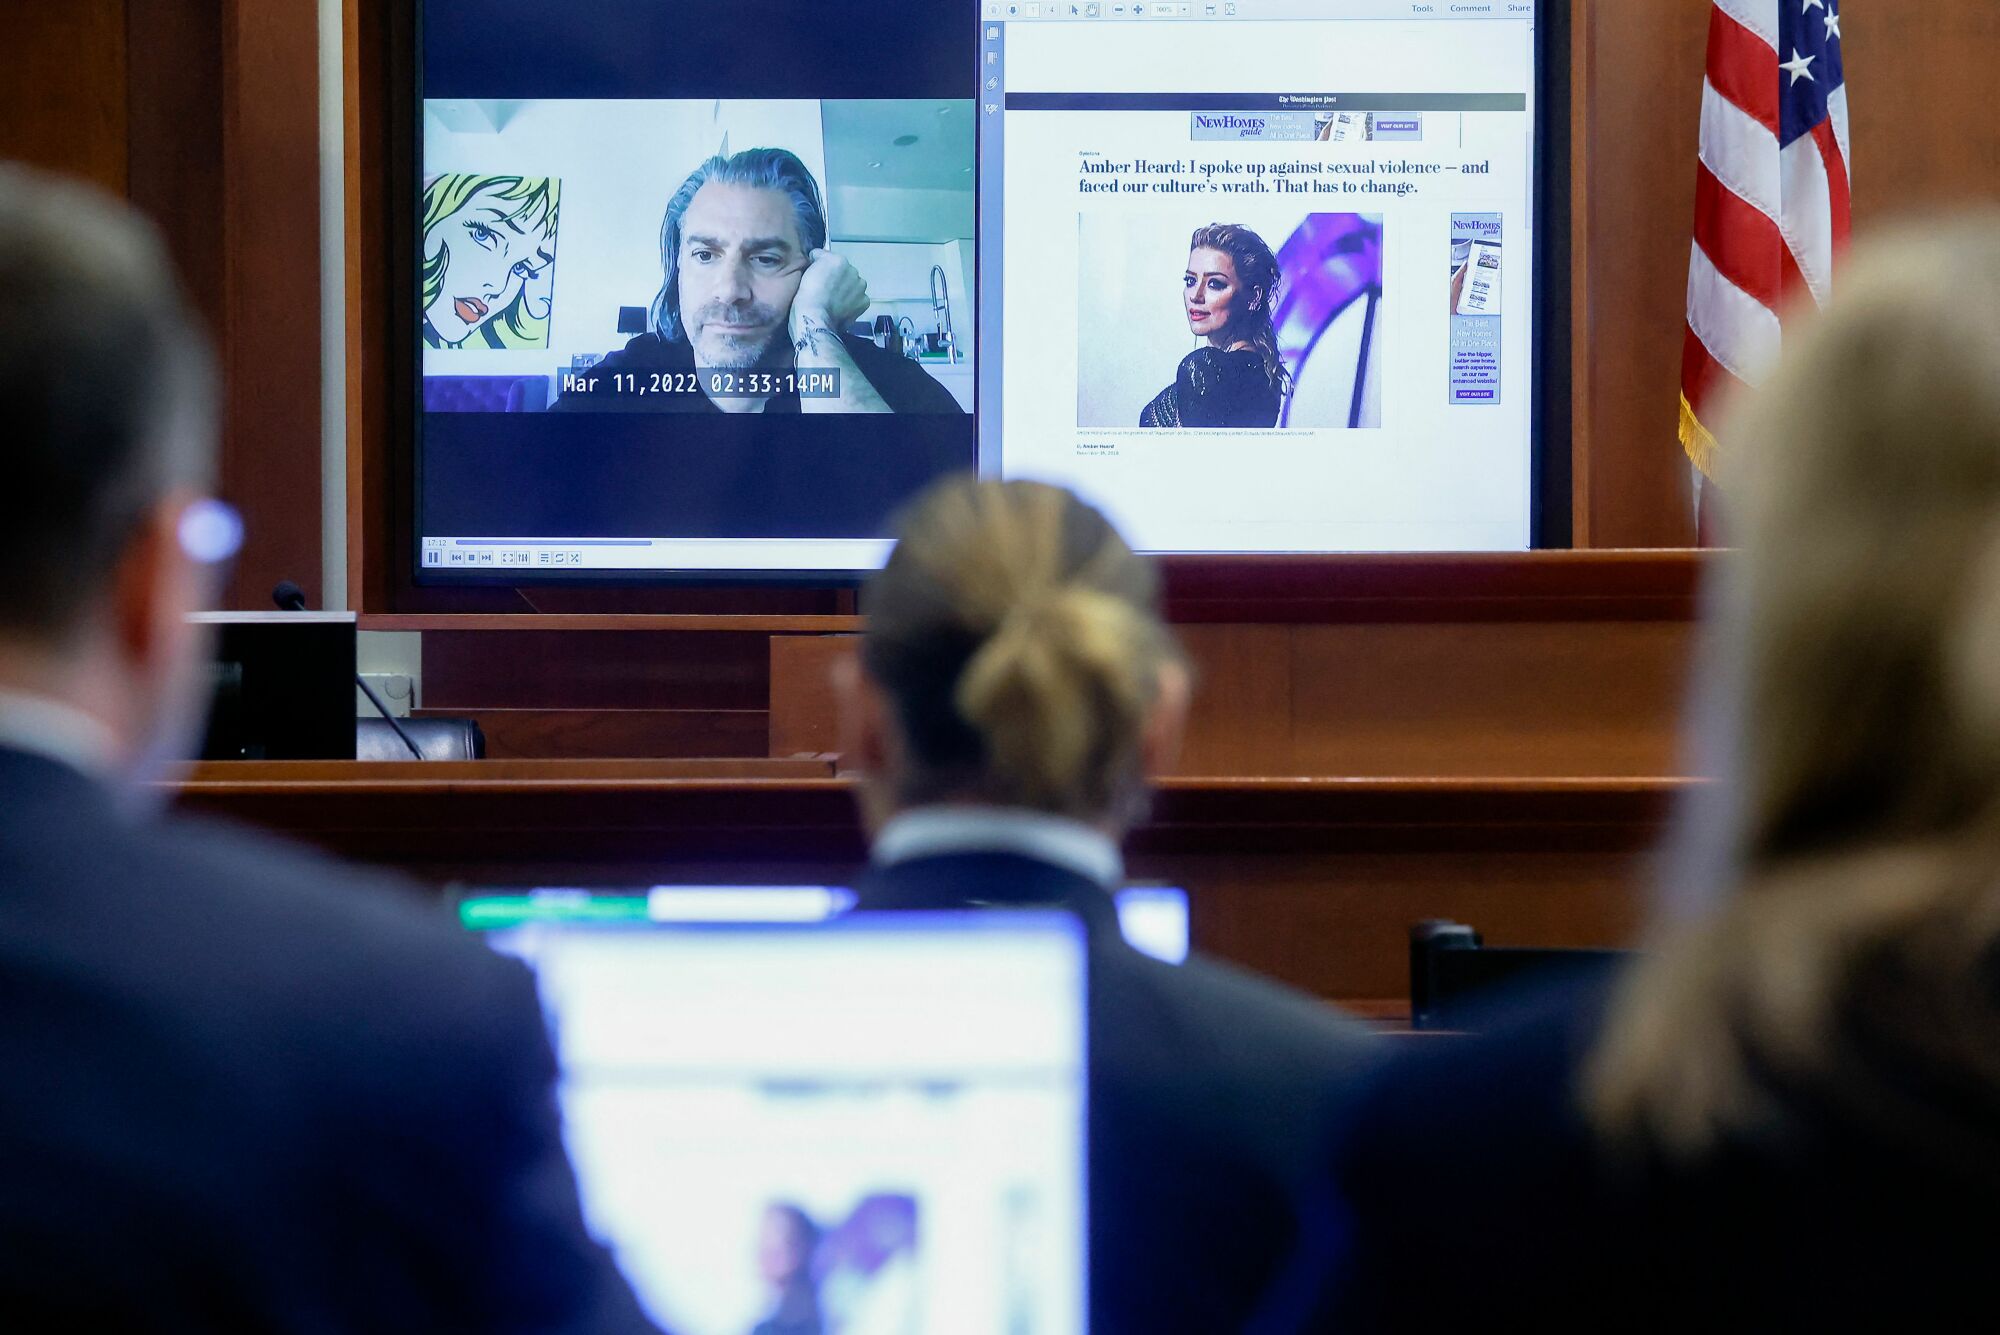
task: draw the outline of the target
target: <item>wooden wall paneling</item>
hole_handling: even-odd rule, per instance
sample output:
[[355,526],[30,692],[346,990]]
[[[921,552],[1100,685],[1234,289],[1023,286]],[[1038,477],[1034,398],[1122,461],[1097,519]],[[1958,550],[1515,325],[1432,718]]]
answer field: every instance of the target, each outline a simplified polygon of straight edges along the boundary
[[347,469],[347,580],[350,606],[362,611],[388,609],[387,576],[391,540],[388,522],[393,423],[390,406],[393,372],[389,338],[393,325],[392,211],[387,200],[392,134],[400,94],[391,77],[395,33],[382,0],[350,0],[343,4],[343,152],[346,322],[345,326]]
[[770,640],[770,717],[768,752],[772,757],[831,755],[839,750],[840,723],[833,679],[836,663],[859,651],[859,638],[851,635],[773,635]]
[[1581,101],[1575,113],[1576,245],[1586,267],[1575,287],[1573,336],[1576,530],[1578,544],[1606,548],[1691,546],[1690,472],[1676,437],[1681,356],[1709,0],[1576,0],[1573,68]]
[[1842,5],[1843,57],[1852,94],[1853,200],[1858,227],[1867,227],[1900,213],[1993,200],[2000,192],[2000,120],[1992,116],[1993,71],[2000,62],[2000,6],[1989,0],[1935,0],[1919,9],[1882,3]]
[[767,637],[751,633],[699,633],[600,632],[579,636],[534,632],[432,632],[422,642],[424,704],[431,708],[750,710],[762,712],[768,708],[769,662]]
[[769,733],[768,713],[763,710],[544,709],[480,709],[476,711],[433,707],[413,711],[420,717],[459,717],[471,712],[484,732],[489,759],[571,759],[736,758],[765,755]]
[[308,4],[271,5],[247,0],[128,0],[131,199],[159,223],[186,284],[216,339],[224,388],[220,490],[246,515],[246,540],[224,600],[231,607],[267,608],[271,586],[281,578],[297,580],[315,605],[320,595],[321,352],[318,48],[317,11]]
[[1718,557],[1713,553],[1677,550],[1439,554],[1435,553],[1356,555],[1336,558],[1285,556],[1171,557],[1162,561],[1168,617],[1176,624],[1317,624],[1688,619],[1695,615],[1699,584]]
[[128,186],[127,129],[128,112],[127,53],[124,0],[72,0],[66,4],[17,5],[7,15],[7,74],[0,82],[0,158],[23,161],[47,170],[80,177],[120,196]]
[[1193,673],[1193,705],[1175,772],[1187,774],[1246,775],[1306,772],[1295,768],[1292,732],[1296,722],[1293,675],[1297,666],[1291,647],[1294,628],[1280,625],[1197,625],[1177,628]]
[[289,834],[348,858],[389,866],[434,883],[647,885],[665,881],[842,883],[866,858],[852,797],[824,762],[751,759],[430,762],[426,763],[244,762],[199,765],[179,787],[184,804]]
[[225,391],[220,487],[247,515],[246,545],[225,600],[229,605],[262,607],[276,579],[295,578],[316,598],[320,557],[320,382],[317,19],[312,5],[264,5],[249,0],[73,0],[64,4],[22,6],[8,15],[9,74],[0,104],[0,152],[84,177],[127,197],[158,225],[188,293],[216,339]]
[[[131,201],[160,227],[190,297],[205,321],[225,363],[229,321],[223,206],[225,175],[223,120],[224,49],[222,7],[213,0],[126,0],[125,13],[130,49],[128,84],[132,115],[129,134],[129,188]],[[308,336],[317,347],[317,327]]]
[[[1183,627],[1182,636],[1196,680],[1194,704],[1176,773],[1194,775],[1258,775],[1307,772],[1296,768],[1292,732],[1295,725],[1290,688],[1292,628],[1281,626],[1216,626]],[[839,723],[831,682],[834,662],[859,652],[859,636],[773,636],[771,642],[771,756],[832,755],[839,749]]]
[[[1424,917],[1451,916],[1474,924],[1497,944],[1630,945],[1642,916],[1641,861],[1683,784],[1671,781],[1171,780],[1129,842],[1132,875],[1188,888],[1194,945],[1333,999],[1372,1002],[1405,994],[1407,925]],[[308,839],[342,855],[392,866],[437,884],[634,886],[661,883],[848,883],[866,856],[852,795],[823,762],[741,759],[725,761],[398,763],[250,762],[200,765],[178,790],[184,803]]]
[[771,699],[769,636],[752,632],[696,632],[596,631],[573,635],[538,631],[430,631],[422,645],[424,712],[479,718],[496,756],[766,756]]
[[127,190],[128,57],[123,0],[78,0],[63,6],[38,6],[7,14],[7,78],[0,82],[0,159],[19,161],[52,172],[78,177],[118,196]]
[[853,591],[843,588],[781,586],[659,587],[624,587],[594,588],[558,585],[522,586],[517,595],[526,606],[539,615],[620,616],[657,615],[709,616],[756,616],[776,618],[818,618],[853,615]]
[[1495,945],[1635,946],[1645,918],[1648,856],[1659,839],[1682,781],[1528,780],[1209,780],[1189,778],[1164,782],[1151,815],[1130,840],[1128,866],[1133,877],[1183,886],[1190,893],[1190,936],[1198,948],[1330,999],[1353,1002],[1407,997],[1407,927],[1426,918],[1448,917],[1474,925]]
[[1521,623],[1292,627],[1290,736],[1266,753],[1300,774],[1469,776],[1503,774],[1543,776],[1663,775],[1675,772],[1677,729],[1692,627],[1686,622],[1608,622],[1587,624]]
[[1629,948],[1637,943],[1645,917],[1643,830],[1633,831],[1634,848],[1610,850],[1552,848],[1495,852],[1405,849],[1317,854],[1198,856],[1174,859],[1139,856],[1130,860],[1134,875],[1190,886],[1190,936],[1200,950],[1325,998],[1350,1002],[1408,998],[1408,927],[1429,918],[1447,918],[1473,925],[1494,945]]
[[309,606],[321,605],[322,461],[318,19],[315,5],[229,0],[224,5],[223,137],[225,156],[223,222],[228,274],[224,353],[226,397],[222,485],[248,519],[244,549],[236,561],[230,596],[233,606],[265,608],[274,583],[289,577],[304,587]]
[[[1678,726],[1695,632],[1690,615],[1596,619],[1597,598],[1579,597],[1567,619],[1551,609],[1511,618],[1464,621],[1404,619],[1324,625],[1196,623],[1177,627],[1196,677],[1193,707],[1176,775],[1207,778],[1252,776],[1457,777],[1655,777],[1678,772]],[[770,648],[773,755],[821,754],[839,745],[829,681],[831,659],[857,651],[857,636],[774,637]]]
[[1344,562],[1260,561],[1169,566],[1169,606],[1175,616],[1197,671],[1195,706],[1179,773],[1193,775],[1654,775],[1674,772],[1677,728],[1700,580],[1716,558],[1686,553],[1539,553],[1510,556],[1354,558]]

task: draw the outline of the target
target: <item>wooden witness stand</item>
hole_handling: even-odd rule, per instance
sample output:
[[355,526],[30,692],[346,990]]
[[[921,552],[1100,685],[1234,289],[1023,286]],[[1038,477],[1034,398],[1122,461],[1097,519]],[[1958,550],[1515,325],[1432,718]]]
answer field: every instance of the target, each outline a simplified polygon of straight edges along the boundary
[[[1184,757],[1129,847],[1133,876],[1188,887],[1195,945],[1343,1002],[1393,1006],[1406,992],[1406,927],[1420,918],[1468,920],[1496,944],[1627,944],[1641,916],[1641,864],[1683,786],[1675,737],[1698,584],[1708,558],[1686,551],[1583,550],[1508,555],[1218,559],[1168,562],[1169,609],[1199,674],[1198,700]],[[426,712],[477,717],[494,758],[475,764],[243,764],[198,766],[182,789],[187,804],[288,831],[344,854],[402,867],[430,881],[481,884],[839,881],[865,853],[850,798],[836,774],[828,668],[861,631],[851,590],[435,589],[412,582],[413,276],[399,232],[414,216],[412,33],[403,4],[349,0],[345,22],[348,587],[363,630],[421,631]],[[1658,276],[1633,272],[1630,220],[1590,206],[1592,186],[1626,171],[1630,140],[1582,130],[1611,115],[1623,87],[1592,77],[1601,54],[1642,38],[1625,7],[1575,0],[1570,282],[1576,319],[1573,509],[1578,544],[1686,541],[1684,504],[1669,482],[1671,431],[1635,437],[1629,366],[1666,367],[1643,377],[1649,401],[1671,406],[1680,327],[1642,328],[1639,347],[1589,315]],[[1653,128],[1685,126],[1690,164],[1701,45],[1690,26],[1686,117],[1648,108]]]
[[[1128,848],[1133,877],[1188,887],[1196,946],[1368,1011],[1393,1011],[1406,990],[1406,927],[1427,916],[1472,921],[1495,943],[1595,945],[1629,942],[1641,915],[1637,861],[1657,840],[1677,793],[1675,722],[1701,556],[1685,553],[1546,553],[1542,555],[1207,562],[1169,567],[1169,607],[1202,683],[1183,758]],[[476,885],[842,882],[866,856],[850,793],[835,772],[828,666],[856,644],[852,617],[575,613],[543,616],[386,616],[363,624],[424,627],[425,692],[436,712],[475,714],[505,757],[460,764],[246,763],[199,766],[182,789],[187,803],[289,832],[355,858],[398,866],[432,882]],[[610,757],[663,740],[680,758]]]
[[[1134,878],[1187,886],[1195,945],[1369,1013],[1393,1015],[1407,994],[1406,928],[1413,920],[1440,915],[1478,923],[1495,943],[1594,945],[1629,940],[1639,914],[1629,887],[1633,857],[1654,841],[1682,780],[1216,778],[1168,779],[1127,849]],[[424,765],[347,762],[236,762],[199,765],[179,787],[184,805],[285,831],[348,857],[391,865],[441,884],[492,886],[688,883],[845,883],[866,856],[850,793],[824,761],[451,761]]]

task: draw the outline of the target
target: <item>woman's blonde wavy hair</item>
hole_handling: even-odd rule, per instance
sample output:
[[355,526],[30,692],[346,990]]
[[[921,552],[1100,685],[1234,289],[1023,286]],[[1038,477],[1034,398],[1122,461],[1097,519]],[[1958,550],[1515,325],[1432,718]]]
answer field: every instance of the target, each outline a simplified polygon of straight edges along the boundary
[[868,628],[862,651],[863,667],[888,697],[908,755],[896,801],[908,805],[949,797],[1038,810],[1085,820],[1130,819],[1144,801],[1142,738],[1167,665],[1179,662],[1179,650],[1160,616],[1158,578],[1151,564],[1134,554],[1103,515],[1060,488],[1037,483],[982,481],[967,477],[939,483],[919,498],[898,522],[895,552],[863,595]]
[[2000,449],[2000,214],[1886,235],[1845,270],[1833,310],[1787,349],[1783,366],[1725,431],[1721,482],[1736,552],[1714,594],[1697,715],[1721,783],[1684,815],[1683,850],[1670,873],[1669,898],[1705,900],[1667,930],[1619,996],[1587,1073],[1586,1099],[1595,1123],[1614,1138],[1683,1157],[1778,1131],[1804,1106],[2000,1178],[2000,1150],[1979,1120],[2000,1107]]
[[[470,173],[444,173],[425,183],[420,231],[422,255],[420,310],[427,312],[438,301],[450,263],[452,238],[440,232],[440,226],[484,190],[491,199],[518,206],[506,216],[545,230],[553,244],[560,218],[560,183],[558,179]],[[532,311],[524,289],[503,309],[477,331],[480,343],[491,348],[546,348],[550,316]],[[424,325],[426,343],[443,347],[426,321]]]

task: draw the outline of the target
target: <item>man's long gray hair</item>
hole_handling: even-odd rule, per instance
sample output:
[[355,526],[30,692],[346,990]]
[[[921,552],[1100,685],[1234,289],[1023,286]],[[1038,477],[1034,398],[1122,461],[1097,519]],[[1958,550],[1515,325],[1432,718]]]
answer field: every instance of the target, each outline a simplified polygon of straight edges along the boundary
[[652,331],[667,339],[686,337],[679,311],[678,275],[684,216],[696,193],[709,182],[783,191],[791,201],[804,251],[825,247],[827,236],[826,212],[820,187],[802,161],[790,151],[774,148],[752,148],[727,156],[718,155],[708,159],[686,178],[667,205],[661,228],[661,247],[664,281],[650,308]]

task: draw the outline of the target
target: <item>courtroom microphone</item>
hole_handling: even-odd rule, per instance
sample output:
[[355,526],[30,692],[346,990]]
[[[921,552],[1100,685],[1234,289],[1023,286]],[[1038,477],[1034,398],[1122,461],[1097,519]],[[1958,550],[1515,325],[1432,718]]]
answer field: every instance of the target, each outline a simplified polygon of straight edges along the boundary
[[[401,724],[374,690],[357,670],[355,674],[355,683],[381,715],[417,761],[425,760],[423,754]],[[280,610],[302,612],[307,610],[304,590],[291,580],[281,580],[272,591],[273,602]]]

